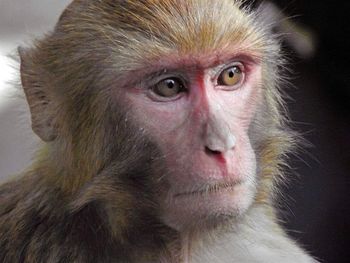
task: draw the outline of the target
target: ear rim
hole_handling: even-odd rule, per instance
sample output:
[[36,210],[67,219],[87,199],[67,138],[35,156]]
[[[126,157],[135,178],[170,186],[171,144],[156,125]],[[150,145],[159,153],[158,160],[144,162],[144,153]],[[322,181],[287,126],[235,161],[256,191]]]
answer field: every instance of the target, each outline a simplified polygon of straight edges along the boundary
[[31,116],[31,124],[33,132],[43,140],[43,141],[48,142],[54,141],[57,137],[57,133],[53,123],[53,117],[52,117],[49,109],[52,104],[45,91],[44,92],[44,87],[39,84],[38,74],[35,72],[35,68],[33,64],[27,63],[31,56],[29,53],[32,51],[20,46],[17,49],[19,55],[20,61],[20,77],[23,90],[30,110]]

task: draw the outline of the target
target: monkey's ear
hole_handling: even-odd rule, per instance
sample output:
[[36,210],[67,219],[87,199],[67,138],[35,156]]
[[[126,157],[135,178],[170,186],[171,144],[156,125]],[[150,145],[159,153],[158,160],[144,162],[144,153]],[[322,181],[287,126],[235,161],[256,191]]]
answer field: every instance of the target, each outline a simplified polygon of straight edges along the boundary
[[56,130],[54,126],[51,106],[52,108],[52,103],[47,93],[46,86],[41,78],[44,77],[39,75],[35,66],[31,52],[30,52],[20,47],[19,46],[18,51],[20,58],[20,68],[21,80],[23,88],[30,110],[31,114],[32,128],[35,133],[44,141],[48,142],[54,140],[57,136]]

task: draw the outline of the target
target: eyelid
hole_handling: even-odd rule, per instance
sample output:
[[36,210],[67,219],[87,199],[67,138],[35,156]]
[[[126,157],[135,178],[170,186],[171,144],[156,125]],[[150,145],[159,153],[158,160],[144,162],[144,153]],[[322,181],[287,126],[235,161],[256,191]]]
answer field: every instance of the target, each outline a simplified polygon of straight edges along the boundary
[[235,66],[237,66],[242,70],[240,71],[245,72],[246,70],[245,64],[243,62],[239,61],[235,61],[233,62],[232,62],[228,64],[221,65],[215,70],[216,72],[215,74],[216,78],[225,70],[226,70]]
[[188,86],[188,82],[184,76],[184,75],[178,72],[168,72],[165,70],[161,71],[160,71],[147,75],[149,76],[144,77],[144,79],[145,80],[141,81],[141,88],[146,90],[150,89],[156,85],[158,83],[167,79],[174,78],[179,79],[184,85],[186,89]]
[[164,97],[160,96],[153,92],[151,88],[148,88],[146,92],[147,96],[153,101],[158,102],[170,102],[175,101],[179,99],[183,96],[182,92],[177,94],[177,96],[171,97]]
[[155,72],[150,74],[145,77],[145,83],[149,83],[146,85],[150,86],[154,85],[159,82],[166,79],[171,78],[175,78],[179,79],[185,83],[186,85],[186,80],[183,73],[178,71],[170,71],[163,69],[165,70]]

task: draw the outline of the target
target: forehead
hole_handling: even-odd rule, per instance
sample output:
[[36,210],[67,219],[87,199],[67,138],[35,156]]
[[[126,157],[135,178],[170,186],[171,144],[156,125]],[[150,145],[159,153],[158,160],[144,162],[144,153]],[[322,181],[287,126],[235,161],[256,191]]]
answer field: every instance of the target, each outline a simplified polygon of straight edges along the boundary
[[[145,61],[168,63],[163,58],[168,58],[172,64],[177,61],[181,64],[194,62],[202,64],[220,61],[224,57],[230,57],[240,53],[247,53],[259,56],[263,52],[265,45],[264,34],[260,26],[256,28],[253,16],[240,8],[239,1],[231,0],[107,0],[94,1],[75,0],[68,10],[74,18],[77,35],[81,36],[85,46],[96,45],[91,41],[84,41],[84,37],[89,40],[93,34],[97,40],[109,49],[109,60],[122,70],[131,70],[145,65]],[[65,21],[61,22],[63,30],[71,28],[71,24],[65,25]]]
[[111,21],[107,23],[117,30],[111,33],[111,38],[122,40],[116,44],[115,50],[128,59],[146,58],[148,60],[155,60],[167,57],[173,57],[172,61],[179,57],[190,62],[195,60],[203,62],[203,58],[213,60],[220,60],[222,56],[248,52],[258,54],[262,52],[263,34],[254,25],[252,17],[244,11],[240,10],[238,1],[230,0],[147,0],[136,1],[128,0],[109,10]]
[[[105,4],[105,9],[101,11],[102,21],[113,28],[121,30],[131,39],[140,41],[145,40],[152,40],[154,44],[160,47],[177,50],[183,52],[189,51],[194,52],[203,52],[203,51],[221,47],[234,43],[238,44],[244,41],[257,41],[259,34],[258,30],[254,30],[253,22],[250,16],[239,8],[237,1],[231,0],[143,0],[137,1],[133,0],[128,0],[124,1],[105,1],[108,2],[114,2],[114,6]],[[96,1],[95,6],[102,1]]]
[[222,67],[226,66],[235,62],[240,62],[249,67],[253,65],[260,65],[261,61],[261,57],[250,53],[238,52],[240,53],[230,52],[222,52],[215,54],[196,55],[182,56],[165,56],[157,60],[149,60],[144,63],[140,68],[135,70],[140,72],[141,76],[146,74],[155,73],[160,73],[164,74],[168,71],[187,72],[194,72],[206,70],[214,70],[215,68]]

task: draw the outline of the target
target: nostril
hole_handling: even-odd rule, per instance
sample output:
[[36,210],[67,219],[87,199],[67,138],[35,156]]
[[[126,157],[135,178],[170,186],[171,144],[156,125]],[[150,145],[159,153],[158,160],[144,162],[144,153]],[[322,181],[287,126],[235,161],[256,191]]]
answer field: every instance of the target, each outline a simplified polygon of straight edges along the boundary
[[205,150],[205,152],[209,155],[217,155],[221,154],[221,152],[216,150],[212,150],[208,147],[206,145]]
[[208,147],[205,147],[205,151],[208,156],[212,158],[213,158],[219,162],[223,164],[226,164],[226,161],[224,156],[222,152],[217,150],[213,150]]

